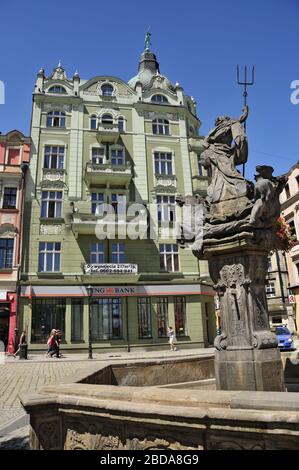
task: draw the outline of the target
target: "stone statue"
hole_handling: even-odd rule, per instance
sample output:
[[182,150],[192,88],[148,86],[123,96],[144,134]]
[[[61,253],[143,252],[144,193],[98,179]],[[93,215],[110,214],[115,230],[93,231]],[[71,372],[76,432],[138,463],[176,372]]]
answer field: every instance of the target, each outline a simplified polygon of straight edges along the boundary
[[221,116],[216,119],[215,126],[204,140],[203,145],[207,148],[201,155],[201,160],[205,168],[210,168],[212,175],[211,183],[208,189],[206,201],[208,208],[208,215],[209,223],[222,223],[229,220],[242,217],[249,212],[252,206],[250,198],[250,193],[252,190],[252,184],[244,178],[236,168],[237,165],[247,162],[248,152],[247,140],[242,122],[246,121],[248,114],[248,107],[244,107],[242,116],[238,119],[233,119],[227,116]]
[[151,43],[150,38],[151,40],[151,34],[149,31],[146,33],[144,45],[144,49],[145,51],[149,51]]
[[[219,299],[221,315],[221,334],[216,337],[214,344],[216,348],[215,359],[216,388],[223,390],[284,390],[283,372],[280,355],[275,334],[269,330],[267,303],[265,291],[265,280],[267,272],[269,252],[274,249],[283,249],[282,242],[277,233],[277,219],[280,213],[279,196],[286,182],[286,177],[273,177],[273,168],[269,166],[256,166],[255,185],[243,177],[235,166],[246,162],[248,157],[248,148],[246,135],[242,124],[248,117],[248,107],[244,107],[242,116],[238,119],[233,119],[227,116],[218,117],[213,128],[203,142],[205,149],[201,155],[202,164],[211,170],[211,180],[205,200],[188,196],[177,198],[177,204],[195,207],[189,211],[191,220],[184,218],[179,240],[181,244],[189,242],[193,253],[197,258],[208,260],[210,275]],[[192,217],[196,219],[193,223]]]

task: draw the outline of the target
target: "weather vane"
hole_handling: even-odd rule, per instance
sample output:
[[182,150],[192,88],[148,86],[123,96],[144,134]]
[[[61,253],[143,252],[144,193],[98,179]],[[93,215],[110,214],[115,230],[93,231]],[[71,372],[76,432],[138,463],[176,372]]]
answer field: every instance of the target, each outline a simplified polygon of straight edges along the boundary
[[[247,80],[247,66],[244,67],[244,80],[242,81],[240,80],[239,65],[237,65],[237,83],[238,85],[242,85],[244,88],[243,94],[244,100],[244,107],[248,106],[247,105],[247,98],[248,96],[247,87],[253,85],[254,83],[254,66],[252,67],[251,72],[251,80]],[[243,178],[245,175],[245,164],[243,164]],[[244,128],[246,132],[246,119],[244,122]]]

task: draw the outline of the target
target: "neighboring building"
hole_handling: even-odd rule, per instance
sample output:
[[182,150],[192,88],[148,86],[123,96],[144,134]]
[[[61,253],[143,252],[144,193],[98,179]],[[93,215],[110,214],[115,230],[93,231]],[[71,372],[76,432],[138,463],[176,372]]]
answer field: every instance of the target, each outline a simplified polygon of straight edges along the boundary
[[[38,74],[33,99],[31,135],[33,142],[30,169],[31,178],[26,197],[26,252],[24,258],[21,299],[23,324],[28,330],[30,350],[43,350],[51,327],[62,329],[66,348],[74,350],[86,349],[88,345],[89,325],[89,310],[88,285],[92,286],[90,301],[92,341],[97,350],[113,349],[162,347],[167,344],[167,325],[174,325],[180,346],[195,347],[212,344],[215,336],[215,320],[212,288],[209,283],[207,261],[199,262],[189,250],[180,249],[175,239],[164,233],[164,224],[174,226],[177,210],[175,199],[176,194],[205,194],[209,177],[199,163],[198,156],[202,150],[202,138],[198,137],[200,122],[196,114],[196,102],[185,94],[179,84],[174,85],[160,73],[156,56],[146,49],[141,55],[138,75],[127,83],[117,77],[99,76],[83,81],[77,73],[69,80],[60,63],[48,79],[42,69]],[[156,239],[139,239],[121,238],[118,232],[110,239],[102,240],[95,236],[102,218],[100,214],[104,203],[110,203],[120,216],[132,202],[146,205],[145,216],[146,223],[154,221],[158,226]],[[134,214],[125,216],[121,230],[127,227]],[[150,231],[145,226],[145,235]]]
[[25,188],[25,174],[29,164],[30,148],[31,139],[25,136],[17,130],[13,130],[5,135],[0,134],[0,339],[3,340],[6,348],[10,352],[14,352],[13,348],[15,332],[17,325],[18,293],[18,288],[19,272],[21,263],[23,232],[23,211]]
[[289,303],[289,294],[288,290],[289,282],[285,253],[281,251],[275,250],[268,258],[268,274],[266,278],[266,292],[270,325],[287,324],[290,304]]
[[289,278],[289,294],[294,294],[297,303],[294,305],[295,313],[295,327],[298,332],[299,318],[299,242],[298,244],[299,236],[299,212],[298,214],[299,206],[299,161],[287,172],[288,180],[280,198],[281,206],[281,214],[290,225],[292,234],[294,235],[297,241],[293,247],[286,255],[287,266]]

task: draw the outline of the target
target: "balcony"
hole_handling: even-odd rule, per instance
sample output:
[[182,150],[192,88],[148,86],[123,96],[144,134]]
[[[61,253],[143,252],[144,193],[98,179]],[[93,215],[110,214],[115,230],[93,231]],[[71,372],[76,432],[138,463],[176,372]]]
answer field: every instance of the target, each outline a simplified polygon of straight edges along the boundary
[[[132,214],[128,214],[124,212],[120,214],[98,215],[97,214],[74,212],[72,216],[71,228],[76,237],[79,235],[95,235],[101,238],[106,238],[113,239],[117,236],[123,236],[125,239],[128,234],[129,222],[136,217],[132,210]],[[147,232],[148,225],[147,214],[140,224],[140,236]],[[135,233],[136,226],[133,221],[132,233]]]
[[111,143],[116,143],[119,137],[119,130],[118,123],[105,123],[101,122],[98,124],[97,135],[97,139],[100,143],[104,142]]
[[193,192],[196,193],[204,195],[205,195],[209,184],[209,178],[206,176],[195,176],[192,178]]
[[132,165],[128,162],[124,165],[117,165],[109,163],[97,164],[91,162],[87,162],[85,172],[85,179],[88,185],[95,185],[100,184],[105,185],[109,184],[128,187],[129,184],[132,178]]
[[129,263],[113,263],[93,264],[83,264],[84,280],[86,282],[91,282],[96,281],[100,277],[101,283],[122,282],[120,283],[129,282],[137,282],[139,278],[138,271],[138,265]]
[[175,175],[157,174],[156,172],[155,177],[155,182],[154,191],[155,193],[164,192],[166,191],[171,193],[175,193],[177,189],[177,178]]
[[199,153],[203,152],[206,148],[205,146],[204,148],[203,142],[204,138],[202,137],[192,137],[188,139],[189,149],[190,151],[194,151],[195,153]]

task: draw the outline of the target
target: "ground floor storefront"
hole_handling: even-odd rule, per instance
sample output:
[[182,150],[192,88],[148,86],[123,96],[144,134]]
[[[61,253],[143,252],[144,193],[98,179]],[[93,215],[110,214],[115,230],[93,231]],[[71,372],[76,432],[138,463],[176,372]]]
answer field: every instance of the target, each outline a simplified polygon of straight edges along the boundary
[[4,343],[5,349],[8,352],[13,353],[15,349],[15,344],[17,340],[16,327],[17,301],[17,292],[13,291],[4,290],[0,290],[0,340]]
[[197,284],[189,285],[174,285],[106,286],[94,285],[88,293],[85,286],[22,286],[21,290],[19,322],[27,332],[29,350],[36,351],[45,349],[49,333],[54,328],[62,331],[63,349],[78,351],[87,349],[89,341],[89,330],[91,330],[91,338],[94,350],[105,351],[109,349],[124,350],[138,348],[149,349],[167,346],[167,327],[172,326],[175,332],[178,343],[185,347],[204,347],[212,344],[216,333],[213,292],[211,288]]

